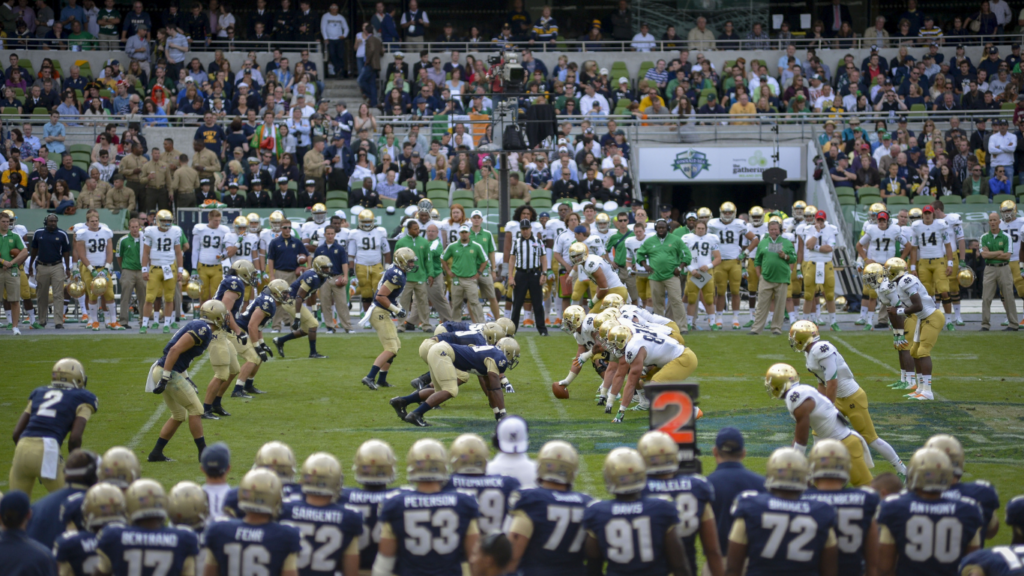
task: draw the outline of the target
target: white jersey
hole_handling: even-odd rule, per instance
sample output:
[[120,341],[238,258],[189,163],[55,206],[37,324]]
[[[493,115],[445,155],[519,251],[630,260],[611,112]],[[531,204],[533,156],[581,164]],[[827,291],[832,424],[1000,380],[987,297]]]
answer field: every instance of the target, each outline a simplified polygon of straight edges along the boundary
[[804,262],[824,263],[831,262],[833,257],[834,252],[822,253],[815,250],[811,251],[807,245],[810,238],[816,238],[815,247],[826,246],[830,246],[835,249],[838,237],[838,231],[835,226],[826,223],[819,231],[815,225],[807,225],[804,229]]
[[259,240],[259,249],[265,253],[266,253],[269,247],[269,243],[280,235],[280,233],[276,233],[271,229],[264,229],[260,231]]
[[350,260],[359,265],[372,266],[383,263],[383,256],[391,251],[385,228],[379,226],[368,231],[357,229],[350,231],[348,246]]
[[642,333],[637,333],[627,343],[624,349],[624,357],[627,363],[632,363],[642,348],[646,350],[646,355],[643,362],[644,366],[652,366],[663,367],[684,353],[685,347],[669,337],[660,337]]
[[884,264],[888,259],[899,255],[901,248],[900,242],[902,237],[902,232],[898,226],[890,226],[885,231],[876,226],[868,229],[858,242],[858,243],[866,248],[867,258],[877,263]]
[[638,306],[627,304],[620,307],[620,318],[628,320],[643,327],[658,326],[667,326],[671,319],[658,315]]
[[[912,295],[917,294],[920,298],[922,305],[922,310],[915,314],[919,320],[924,320],[937,310],[934,300],[928,293],[924,286],[919,279],[911,274],[907,273],[896,279],[896,293],[899,300],[905,305],[910,303]],[[915,334],[919,334],[919,329]]]
[[85,255],[88,266],[101,267],[107,265],[107,247],[112,245],[113,234],[111,230],[101,227],[96,231],[92,231],[88,229],[76,233],[76,241],[83,242],[85,249]]
[[236,247],[235,255],[230,260],[231,265],[242,260],[253,262],[258,255],[260,241],[259,237],[255,234],[247,232],[241,236],[233,232],[226,235],[226,247]]
[[958,219],[949,218],[950,214],[943,218],[936,218],[936,221],[940,222],[946,225],[947,229],[947,240],[954,259],[957,259],[958,251],[958,240],[965,239],[962,224]]
[[795,249],[797,244],[796,235],[792,232],[788,231],[780,234],[780,236],[787,239],[793,244]]
[[573,333],[577,343],[589,350],[594,346],[597,340],[597,331],[594,325],[594,320],[597,315],[592,313],[586,315],[581,325],[579,333]]
[[[761,226],[755,226],[751,223],[747,223],[747,232],[754,234],[754,240],[758,241],[762,238],[768,235],[768,226],[767,221],[762,221]],[[757,256],[757,249],[756,247],[749,251],[749,256],[752,260]],[[753,240],[748,240],[745,244],[745,246],[750,244]]]
[[552,218],[544,226],[543,239],[554,241],[563,233],[567,230],[565,224],[560,220]]
[[707,226],[709,235],[713,234],[719,238],[720,246],[719,248],[722,260],[734,260],[738,258],[744,244],[745,234],[748,232],[746,223],[739,219],[735,219],[728,223],[724,223],[721,219],[716,218],[709,220]]
[[459,230],[463,224],[470,225],[469,221],[465,221],[460,223],[453,223],[450,218],[448,218],[438,223],[439,235],[443,240],[443,242],[446,246],[450,244],[457,243],[459,240]]
[[637,264],[636,255],[637,251],[643,244],[646,239],[646,237],[642,240],[635,237],[634,235],[625,240],[625,242],[627,265],[632,263],[632,267],[635,271],[637,276],[644,277],[649,276],[644,266]]
[[926,225],[923,221],[917,221],[912,226],[911,243],[918,248],[918,260],[931,259],[946,259],[946,247],[949,242],[948,228],[944,222],[936,221]]
[[587,278],[596,282],[595,276],[598,270],[602,271],[605,281],[605,289],[612,289],[622,287],[623,285],[616,272],[612,270],[611,264],[605,259],[599,256],[589,255],[582,265],[582,269]]
[[172,226],[166,231],[161,231],[158,226],[151,226],[146,228],[143,234],[143,246],[150,246],[150,267],[174,266],[176,264],[175,253],[175,247],[178,246],[181,240],[182,230],[177,226]]
[[828,399],[813,387],[805,384],[795,384],[785,394],[785,403],[790,414],[795,420],[794,411],[806,401],[810,399],[814,401],[815,405],[810,415],[810,427],[818,439],[829,439],[842,440],[849,436],[852,432],[845,419]]
[[[81,232],[88,230],[88,225],[84,222],[75,224],[72,229],[72,233],[77,236]],[[19,225],[15,225],[11,230],[22,236],[27,233],[27,229],[23,226]],[[100,229],[110,231],[110,228],[102,222],[98,224]]]
[[825,341],[820,341],[813,344],[810,351],[805,352],[806,362],[806,368],[817,377],[823,387],[826,382],[833,379],[838,380],[836,398],[848,398],[861,389],[855,380],[851,370],[834,345]]
[[567,230],[559,235],[556,239],[553,248],[553,252],[561,255],[565,262],[571,266],[570,262],[569,251],[572,244],[576,241],[574,232],[571,230]]
[[202,487],[207,496],[209,508],[209,517],[212,519],[223,519],[228,517],[223,514],[223,504],[231,488],[228,484],[204,484]]
[[301,225],[300,238],[304,243],[308,243],[315,249],[320,243],[324,242],[324,229],[331,224],[327,219],[319,224],[313,221],[306,222]]
[[230,232],[227,227],[222,225],[212,229],[206,224],[201,223],[195,225],[193,229],[192,250],[192,266],[194,270],[198,264],[209,265],[220,265],[225,251],[225,235]]
[[876,291],[879,303],[887,307],[898,307],[900,303],[899,297],[896,285],[884,279]]
[[711,266],[714,259],[713,251],[720,250],[720,240],[715,234],[706,234],[703,236],[699,236],[695,233],[691,233],[683,236],[682,240],[691,251],[692,259],[689,269],[694,270],[698,269],[702,266]]
[[795,232],[798,226],[803,223],[803,218],[788,217],[783,220],[783,230],[789,232]]
[[609,225],[609,229],[604,232],[600,232],[597,227],[597,223],[590,225],[589,228],[591,237],[597,236],[601,240],[602,246],[607,247],[608,241],[612,235],[616,233],[615,229]]
[[1018,217],[1008,223],[1001,220],[999,226],[1001,231],[1008,235],[1010,242],[1010,262],[1019,262],[1019,258],[1022,236],[1024,236],[1024,218]]

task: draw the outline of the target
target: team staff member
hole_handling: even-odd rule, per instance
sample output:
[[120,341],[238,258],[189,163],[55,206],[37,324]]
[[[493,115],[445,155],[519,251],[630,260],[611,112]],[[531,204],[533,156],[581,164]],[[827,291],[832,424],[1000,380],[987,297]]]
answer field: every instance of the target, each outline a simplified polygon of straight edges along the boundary
[[[407,310],[412,310],[414,299],[416,313],[411,315],[420,320],[423,332],[433,332],[429,320],[428,300],[429,300],[427,284],[428,274],[426,263],[429,257],[429,243],[420,233],[420,225],[418,221],[411,219],[406,224],[406,235],[396,242],[396,249],[404,247],[410,248],[416,255],[421,264],[406,274],[406,289],[402,292],[399,302],[400,307]],[[408,320],[398,327],[399,333],[417,327]]]
[[629,226],[629,218],[627,212],[622,212],[617,215],[614,223],[616,231],[608,240],[606,250],[611,256],[612,265],[620,280],[626,288],[630,301],[635,303],[638,297],[635,275],[630,275],[626,264],[627,252],[627,241],[635,235]]
[[796,257],[795,248],[789,240],[781,236],[782,221],[776,218],[768,222],[768,236],[761,239],[755,262],[755,271],[760,280],[758,287],[758,295],[754,323],[749,334],[756,335],[764,328],[770,309],[773,313],[771,330],[773,335],[781,335],[786,303],[791,275],[796,265]]
[[498,276],[498,271],[495,261],[496,246],[493,235],[490,231],[483,228],[483,215],[481,211],[477,210],[472,212],[471,220],[470,239],[482,247],[489,261],[487,269],[478,277],[477,284],[480,290],[480,296],[489,301],[492,313],[495,319],[500,318],[501,314],[497,296],[494,286]]
[[980,237],[981,255],[985,261],[985,265],[983,280],[983,298],[981,331],[990,331],[991,304],[998,286],[1009,324],[1005,331],[1018,331],[1016,304],[1013,295],[1013,286],[1009,264],[1011,243],[1008,235],[1000,230],[1000,218],[998,213],[994,212],[989,215],[989,232]]
[[[19,327],[20,315],[21,277],[25,274],[20,265],[28,258],[29,252],[25,248],[22,238],[11,229],[11,217],[6,211],[0,214],[0,264],[3,268],[0,272],[2,279],[2,287],[6,294],[7,301],[11,308],[11,315],[13,323],[13,334],[17,335],[21,334]],[[12,256],[12,250],[20,251],[16,256]]]
[[146,283],[143,279],[141,267],[142,239],[140,233],[141,223],[138,218],[132,218],[129,222],[129,233],[121,238],[117,245],[116,254],[121,272],[120,278],[121,288],[121,299],[119,313],[119,324],[127,328],[128,327],[131,298],[133,291],[137,302],[144,302],[146,294]]
[[[273,279],[283,279],[290,285],[298,278],[297,270],[299,266],[298,257],[303,256],[308,258],[309,254],[302,242],[292,236],[292,223],[285,219],[281,225],[281,235],[270,241],[267,251],[267,267],[268,275]],[[275,334],[279,332],[282,321],[289,325],[292,319],[287,317],[282,307],[278,307],[273,320]]]
[[4,529],[0,533],[0,557],[4,558],[4,574],[36,574],[49,576],[58,574],[58,569],[50,551],[39,543],[31,539],[25,532],[32,515],[29,496],[21,490],[14,490],[6,495],[0,503],[0,520]]
[[[691,251],[681,239],[668,233],[668,222],[660,218],[655,225],[655,235],[647,239],[636,252],[637,261],[647,260],[644,267],[648,274],[648,279],[651,285],[654,313],[661,316],[666,316],[676,323],[684,333],[686,329],[686,316],[682,302],[682,288],[680,283],[679,268],[690,264],[692,257]],[[665,314],[665,301],[667,295],[669,312]]]
[[547,336],[546,319],[544,311],[544,299],[541,281],[549,272],[545,246],[540,241],[534,238],[530,220],[522,219],[519,238],[513,244],[510,255],[509,268],[510,285],[514,290],[511,320],[518,330],[520,313],[528,290],[534,307],[538,331],[541,336]]
[[36,329],[44,328],[47,321],[50,292],[51,287],[55,290],[54,312],[54,322],[57,329],[64,329],[63,298],[63,291],[66,279],[70,274],[71,243],[67,233],[58,228],[58,216],[50,213],[44,220],[44,227],[35,231],[31,244],[31,261],[29,266],[30,274],[34,273],[37,283],[37,293],[39,313],[38,323],[32,326]]
[[[427,289],[428,299],[431,307],[438,315],[440,323],[454,320],[453,318],[451,306],[445,294],[446,288],[442,259],[445,247],[439,235],[439,226],[431,221],[426,227],[426,238],[428,242],[428,257],[429,261],[426,266],[428,275],[427,282]],[[414,308],[410,322],[415,324],[417,312]]]
[[479,301],[479,288],[477,284],[477,278],[489,264],[482,247],[470,240],[470,227],[464,224],[459,231],[459,241],[448,245],[443,254],[441,262],[447,276],[453,276],[451,292],[452,302],[456,310],[461,310],[463,301],[467,302],[472,322],[477,323],[484,321],[483,311]]
[[328,332],[334,333],[337,329],[337,322],[333,321],[332,309],[337,309],[340,323],[346,334],[352,330],[347,298],[348,286],[348,274],[349,268],[347,247],[337,240],[337,230],[332,224],[324,228],[323,242],[317,247],[314,253],[314,259],[318,256],[327,256],[331,261],[332,265],[330,277],[323,282],[319,292],[322,320],[327,326]]
[[223,272],[222,261],[227,259],[225,237],[229,232],[228,226],[220,226],[222,216],[221,212],[215,209],[208,212],[208,223],[197,223],[193,229],[192,271],[197,272],[202,282],[202,288],[200,294],[200,304],[213,297],[223,279]]

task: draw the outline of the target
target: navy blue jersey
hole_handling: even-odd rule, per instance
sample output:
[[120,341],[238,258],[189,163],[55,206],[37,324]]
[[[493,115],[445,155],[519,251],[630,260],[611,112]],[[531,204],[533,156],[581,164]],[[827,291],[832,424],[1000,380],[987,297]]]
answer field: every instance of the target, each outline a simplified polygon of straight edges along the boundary
[[297,567],[301,576],[310,576],[326,574],[332,576],[342,570],[342,558],[351,548],[353,552],[358,551],[358,540],[363,530],[363,517],[359,512],[346,508],[341,503],[333,503],[326,506],[314,506],[298,499],[285,501],[278,520],[283,524],[293,526],[299,530],[301,537],[301,551],[298,556]]
[[276,312],[276,303],[273,297],[264,292],[260,294],[250,302],[249,306],[239,315],[236,316],[236,321],[243,330],[247,330],[253,314],[256,309],[263,310],[264,317],[259,327],[262,328],[266,323],[270,321]]
[[491,475],[475,475],[453,474],[444,490],[454,490],[471,496],[476,500],[479,510],[478,524],[479,530],[483,533],[502,531],[506,515],[510,513],[515,493],[521,488],[518,480],[509,476]]
[[833,531],[836,521],[836,512],[830,505],[812,500],[792,500],[776,497],[768,493],[750,492],[739,494],[731,510],[734,522],[730,539],[734,541],[739,522],[743,521],[749,563],[747,576],[795,574],[810,576],[819,574],[820,557],[823,549],[836,540]]
[[103,572],[117,575],[130,574],[134,576],[161,576],[169,574],[180,574],[186,560],[199,554],[198,536],[190,530],[173,527],[163,527],[151,530],[135,526],[112,524],[103,528],[99,536],[97,548],[101,557],[99,563],[101,567],[110,566]]
[[173,346],[182,338],[187,337],[191,338],[194,346],[179,355],[178,359],[172,369],[174,372],[185,373],[193,361],[204,353],[213,339],[213,331],[210,325],[202,320],[192,320],[179,329],[164,348],[163,355],[157,364],[166,368],[165,363],[167,355]]
[[71,430],[76,418],[81,415],[87,419],[98,410],[98,399],[93,393],[85,389],[63,388],[47,386],[36,388],[30,395],[26,412],[31,413],[28,424],[21,437],[31,437],[54,438],[60,445]]
[[584,564],[585,556],[584,543],[586,535],[583,523],[585,509],[596,499],[583,493],[558,491],[545,488],[535,488],[522,491],[514,505],[512,530],[521,533],[530,531],[530,538],[519,566],[520,574],[532,576],[583,576],[585,572]]
[[606,575],[611,576],[668,574],[668,566],[665,553],[665,542],[670,530],[674,531],[678,523],[676,507],[663,499],[644,497],[634,501],[605,500],[594,503],[585,510],[583,523],[587,533],[596,538],[607,562]]
[[979,505],[969,497],[958,500],[926,500],[912,491],[891,495],[881,502],[877,518],[881,544],[894,544],[898,558],[896,570],[896,576],[955,576],[961,559],[970,545],[980,542],[979,531],[983,530],[983,520]]
[[1005,520],[1006,524],[1020,531],[1024,531],[1024,496],[1016,496],[1007,504]]
[[508,364],[505,354],[498,348],[494,346],[466,346],[455,344],[451,344],[454,353],[453,364],[459,370],[479,375],[485,375],[490,371],[495,371],[499,374],[504,374]]
[[465,535],[477,532],[478,505],[471,496],[452,491],[427,494],[416,491],[399,492],[381,505],[379,520],[382,524],[382,538],[393,537],[398,543],[396,575],[401,576],[462,576],[461,564],[468,554],[463,546]]
[[296,279],[290,286],[290,294],[292,298],[298,298],[298,293],[300,289],[304,290],[307,296],[315,294],[322,284],[322,278],[314,271],[308,270]]
[[243,573],[280,575],[287,558],[293,554],[297,556],[301,551],[301,536],[297,528],[274,522],[256,525],[246,523],[241,520],[234,519],[211,523],[204,533],[205,546],[212,554],[212,558],[208,555],[205,561],[207,565],[215,562],[219,576],[237,576],[238,572],[229,571],[229,568],[238,569],[240,559],[247,559],[252,565],[250,570],[243,570]]
[[65,530],[64,525],[60,521],[64,503],[71,496],[77,494],[84,494],[86,487],[79,485],[68,485],[51,493],[35,502],[32,506],[32,515],[26,531],[29,536],[47,548],[51,548],[59,535]]
[[1000,506],[999,497],[994,487],[988,481],[980,480],[973,482],[959,482],[943,493],[943,498],[957,500],[961,497],[967,497],[976,501],[981,508],[983,520],[983,528],[981,532],[981,546],[984,547],[986,528],[991,525],[996,511]]
[[360,513],[363,520],[363,530],[359,539],[360,561],[360,570],[370,570],[376,557],[381,534],[381,530],[378,520],[379,506],[388,498],[396,494],[399,490],[368,490],[360,488],[344,488],[338,502]]
[[79,531],[86,529],[83,515],[81,508],[84,501],[85,492],[78,492],[67,497],[61,505],[59,515],[60,526],[59,527],[60,531],[69,530],[71,529],[70,523]]
[[396,266],[392,264],[383,274],[374,294],[374,301],[376,304],[380,286],[386,285],[390,288],[390,292],[387,298],[390,304],[397,304],[400,296],[406,285],[406,273]]
[[467,321],[445,321],[440,324],[445,328],[447,332],[467,331],[471,330],[472,323]]
[[[238,507],[238,487],[232,487],[225,495],[223,501],[222,509],[224,513],[237,518],[241,518],[245,515]],[[295,496],[302,497],[301,486],[296,483],[287,483],[282,485],[282,496],[284,500]]]
[[967,574],[970,567],[981,567],[985,576],[1024,576],[1024,544],[1014,546],[1000,546],[989,549],[980,549],[969,554],[961,561],[958,574]]
[[215,299],[223,302],[224,295],[228,292],[233,292],[238,296],[229,311],[233,317],[237,317],[244,299],[246,285],[240,277],[230,275],[224,277],[217,290]]
[[649,478],[644,492],[645,496],[667,500],[675,506],[678,514],[678,525],[677,532],[682,539],[687,552],[692,574],[697,574],[695,543],[698,531],[702,522],[706,519],[714,519],[711,504],[714,500],[714,488],[705,477],[698,475],[678,474],[674,478],[668,479]]
[[467,346],[487,346],[486,338],[479,332],[466,330],[468,331],[446,332],[434,336],[438,341]]
[[58,564],[67,563],[75,576],[92,576],[94,570],[99,561],[99,557],[96,552],[98,541],[97,535],[88,531],[69,532],[59,535],[52,547],[54,559]]
[[869,530],[880,501],[878,493],[868,488],[846,488],[835,491],[822,491],[812,488],[803,493],[802,499],[824,502],[830,505],[835,509],[837,516],[835,528],[839,555],[838,572],[839,576],[861,576],[864,572],[864,539]]

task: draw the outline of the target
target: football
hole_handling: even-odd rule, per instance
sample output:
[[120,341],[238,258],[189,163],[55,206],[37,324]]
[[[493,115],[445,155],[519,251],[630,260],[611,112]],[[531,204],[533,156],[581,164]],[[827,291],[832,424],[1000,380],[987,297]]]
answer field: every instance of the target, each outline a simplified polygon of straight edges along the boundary
[[303,255],[299,255],[297,258],[297,263],[300,265],[304,265],[307,261],[308,260],[307,256]]
[[564,400],[569,398],[569,392],[567,387],[563,386],[557,382],[553,382],[551,387],[553,395],[557,398]]
[[10,251],[10,255],[12,259],[17,257],[20,253],[20,249],[15,248],[11,248]]
[[335,278],[334,282],[336,286],[341,287],[345,286],[347,282],[347,280],[344,276],[340,275],[339,276]]

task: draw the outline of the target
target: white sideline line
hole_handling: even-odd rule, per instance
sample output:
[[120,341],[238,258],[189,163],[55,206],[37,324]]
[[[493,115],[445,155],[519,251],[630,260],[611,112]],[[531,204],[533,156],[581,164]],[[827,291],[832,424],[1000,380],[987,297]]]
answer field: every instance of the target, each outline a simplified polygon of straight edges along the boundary
[[[161,403],[148,420],[142,426],[135,435],[131,438],[127,444],[128,449],[133,450],[137,447],[144,437],[161,419],[167,409],[165,404]],[[193,368],[193,373],[197,373],[201,369],[210,356],[207,354],[202,357],[197,365]]]
[[[895,368],[890,365],[867,354],[862,352],[837,336],[830,335],[828,340],[833,340],[842,344],[851,351],[857,355],[878,365],[895,374],[900,374],[900,370]],[[946,401],[948,400],[933,389],[932,391],[935,398],[941,401]]]

